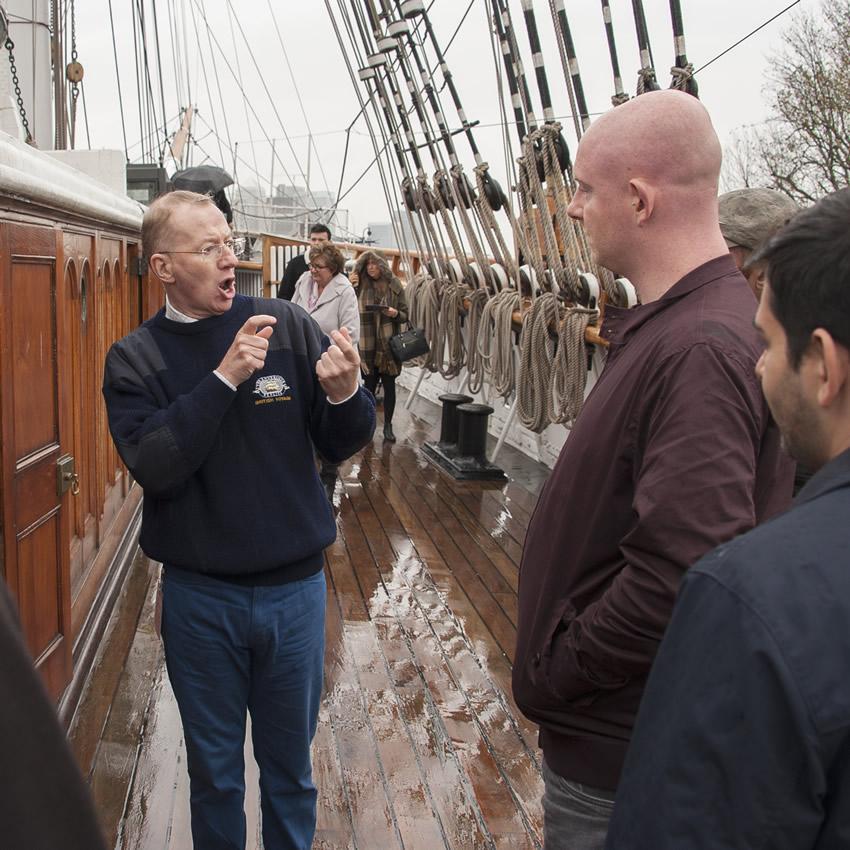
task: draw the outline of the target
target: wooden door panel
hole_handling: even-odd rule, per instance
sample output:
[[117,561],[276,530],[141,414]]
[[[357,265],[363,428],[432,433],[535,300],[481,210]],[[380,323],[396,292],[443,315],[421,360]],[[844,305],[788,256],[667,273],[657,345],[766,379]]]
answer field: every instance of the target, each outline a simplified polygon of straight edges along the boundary
[[[15,392],[13,436],[17,457],[23,457],[52,443],[58,445],[58,422],[56,407],[56,359],[53,264],[33,263],[17,258],[13,264],[12,285],[14,295],[12,303],[12,355],[11,362]],[[33,316],[49,319],[44,325],[35,325]]]
[[57,353],[56,237],[50,228],[8,224],[1,227],[2,240],[8,246],[0,277],[0,292],[4,306],[4,358],[0,366],[2,386],[4,515],[6,530],[4,545],[6,579],[17,599],[22,626],[30,648],[53,696],[59,698],[71,675],[70,602],[67,535],[62,514],[63,499],[58,495],[56,465],[60,455],[59,363]]
[[30,648],[37,661],[44,661],[45,654],[55,649],[62,638],[62,616],[61,583],[55,567],[55,552],[60,538],[58,509],[35,525],[23,530],[17,537],[18,583],[18,599],[22,617],[22,625]]

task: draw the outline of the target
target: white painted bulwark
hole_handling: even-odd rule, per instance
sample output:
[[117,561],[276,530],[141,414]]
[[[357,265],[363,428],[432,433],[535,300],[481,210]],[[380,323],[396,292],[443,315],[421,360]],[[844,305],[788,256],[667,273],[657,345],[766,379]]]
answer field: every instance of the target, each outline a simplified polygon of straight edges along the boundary
[[[528,456],[550,467],[554,466],[561,449],[569,434],[569,429],[561,425],[551,425],[538,435],[519,425],[515,418],[506,438],[506,442],[518,449]],[[438,373],[427,373],[419,388],[418,396],[440,405],[439,396],[445,393],[455,393],[460,391],[462,377],[446,380]],[[501,434],[510,412],[510,406],[505,404],[501,398],[487,398],[487,383],[482,392],[475,396],[475,401],[487,403],[495,409],[489,420],[489,434],[496,438]],[[409,391],[413,391],[420,374],[420,369],[416,367],[404,367],[397,383]],[[410,411],[416,412],[416,400]],[[465,394],[472,395],[465,389]]]
[[83,216],[115,225],[140,229],[144,207],[126,196],[110,190],[107,186],[46,153],[37,150],[5,133],[0,133],[0,197],[9,196],[33,203],[44,205],[59,211]]

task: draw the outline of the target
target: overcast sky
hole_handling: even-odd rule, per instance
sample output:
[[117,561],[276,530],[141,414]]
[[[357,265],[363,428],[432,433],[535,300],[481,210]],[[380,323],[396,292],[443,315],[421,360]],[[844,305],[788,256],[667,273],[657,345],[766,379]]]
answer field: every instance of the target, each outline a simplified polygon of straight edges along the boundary
[[[311,188],[336,191],[340,182],[347,127],[360,109],[324,0],[156,0],[169,132],[177,130],[178,101],[187,104],[189,87],[199,114],[193,127],[197,142],[192,162],[214,161],[233,171],[234,163],[228,140],[237,146],[236,176],[244,183],[270,183],[305,183],[309,131],[316,146],[310,158]],[[803,0],[794,9],[699,74],[700,93],[724,144],[734,128],[763,119],[765,73],[793,14],[817,8],[818,0]],[[489,0],[477,0],[446,55],[469,119],[481,122],[474,132],[479,148],[498,179],[507,184],[498,87],[486,16]],[[76,4],[78,53],[85,68],[85,93],[92,147],[124,148],[107,0],[87,0]],[[688,57],[698,68],[789,4],[790,0],[682,0]],[[590,110],[598,113],[609,107],[613,84],[599,0],[569,0],[567,6]],[[130,159],[139,159],[139,130],[131,0],[112,0]],[[564,117],[565,136],[574,151],[575,137],[548,2],[534,0],[556,115]],[[360,233],[367,223],[388,220],[386,204],[375,169],[340,205],[350,210],[352,230]],[[662,85],[668,85],[673,52],[668,0],[644,0],[655,63]],[[630,0],[610,0],[626,90],[634,93],[638,62]],[[375,156],[363,118],[355,124],[342,183],[346,190]],[[445,48],[468,5],[466,0],[435,0],[430,14],[440,45]],[[516,36],[525,54],[526,70],[532,68],[519,0],[511,0]],[[448,91],[442,94],[442,106],[452,128],[459,125]],[[471,175],[472,157],[464,137],[456,137],[458,150]],[[178,30],[179,73],[175,75],[171,31]],[[347,46],[346,54],[355,66],[363,51],[360,44]],[[341,28],[340,1],[350,10],[350,0],[329,0]],[[162,111],[158,78],[152,80],[159,117]],[[152,0],[144,0],[150,29],[153,23]],[[155,63],[155,44],[149,34],[149,62]],[[509,137],[517,154],[517,136],[511,127]],[[239,27],[251,43],[252,59]],[[537,102],[536,86],[530,78],[533,99]],[[238,90],[239,78],[248,100]],[[426,170],[434,170],[425,154]]]

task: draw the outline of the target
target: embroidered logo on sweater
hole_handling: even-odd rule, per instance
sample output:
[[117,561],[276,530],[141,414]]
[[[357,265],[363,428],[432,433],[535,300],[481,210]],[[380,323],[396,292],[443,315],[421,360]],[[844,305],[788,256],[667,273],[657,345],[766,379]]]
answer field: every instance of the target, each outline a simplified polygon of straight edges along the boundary
[[262,397],[255,403],[259,404],[274,401],[287,401],[292,398],[288,394],[290,387],[282,376],[276,375],[258,377],[253,394]]

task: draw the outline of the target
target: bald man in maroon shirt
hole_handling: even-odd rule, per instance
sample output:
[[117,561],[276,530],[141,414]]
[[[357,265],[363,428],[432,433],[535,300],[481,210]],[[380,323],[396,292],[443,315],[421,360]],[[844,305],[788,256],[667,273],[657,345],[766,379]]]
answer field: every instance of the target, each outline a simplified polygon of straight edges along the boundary
[[705,109],[694,97],[675,91],[646,93],[601,117],[582,138],[575,161],[576,192],[568,212],[583,224],[596,261],[633,282],[641,304],[630,310],[607,307],[602,334],[609,344],[606,365],[575,424],[542,495],[529,528],[520,571],[517,646],[513,676],[514,696],[523,713],[539,724],[543,754],[545,839],[546,850],[601,850],[624,758],[647,675],[667,624],[682,574],[703,554],[789,505],[793,467],[782,449],[754,371],[762,345],[752,325],[757,302],[729,254],[718,224],[717,192],[722,150]]

